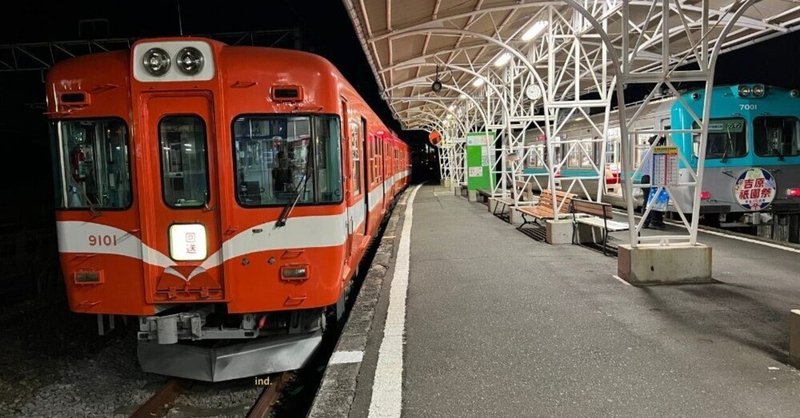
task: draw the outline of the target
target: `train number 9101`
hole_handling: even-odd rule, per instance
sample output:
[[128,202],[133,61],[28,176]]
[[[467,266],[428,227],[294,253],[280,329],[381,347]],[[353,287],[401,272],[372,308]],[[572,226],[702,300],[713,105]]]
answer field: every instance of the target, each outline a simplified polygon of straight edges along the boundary
[[116,246],[117,244],[116,235],[91,235],[87,237],[90,246]]

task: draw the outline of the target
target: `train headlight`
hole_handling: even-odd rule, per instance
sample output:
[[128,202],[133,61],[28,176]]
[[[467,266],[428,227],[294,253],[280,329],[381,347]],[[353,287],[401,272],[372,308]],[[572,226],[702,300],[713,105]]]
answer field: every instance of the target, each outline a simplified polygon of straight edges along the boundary
[[751,90],[750,86],[744,85],[740,85],[738,88],[738,93],[740,97],[747,97],[751,94]]
[[796,97],[800,96],[800,90],[796,89],[792,89],[790,92],[790,96],[792,97]]
[[204,63],[204,58],[202,53],[197,48],[191,47],[185,47],[178,52],[176,59],[179,70],[185,74],[190,75],[198,74],[202,70]]
[[171,63],[170,55],[163,49],[159,48],[151,48],[143,55],[143,66],[148,73],[154,76],[162,76],[169,70]]
[[765,93],[765,86],[761,84],[757,84],[752,87],[752,93],[754,97],[763,97]]

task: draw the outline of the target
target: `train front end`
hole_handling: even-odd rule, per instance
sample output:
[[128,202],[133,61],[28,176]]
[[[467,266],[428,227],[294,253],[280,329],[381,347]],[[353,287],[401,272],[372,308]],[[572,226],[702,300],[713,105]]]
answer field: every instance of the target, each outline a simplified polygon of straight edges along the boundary
[[[800,125],[800,97],[797,91],[758,84],[742,84],[714,88],[705,157],[700,213],[712,223],[720,222],[724,225],[748,225],[757,224],[776,214],[800,214]],[[673,137],[689,158],[689,163],[696,169],[699,150],[699,136],[689,134],[675,134]],[[672,108],[673,129],[690,129],[698,127],[681,102],[676,101]],[[695,114],[702,115],[703,91],[695,91],[683,95],[684,100]],[[679,207],[685,212],[691,212],[691,190],[687,189],[677,192],[673,210]],[[681,177],[688,182],[688,170],[681,170]]]
[[140,41],[129,51],[86,56],[59,63],[48,75],[48,109],[51,120],[60,258],[72,311],[102,315],[131,315],[139,317],[139,361],[145,371],[200,380],[218,381],[300,368],[320,343],[327,308],[341,303],[349,274],[344,263],[348,240],[344,198],[337,94],[330,68],[318,57],[297,52],[227,46],[200,37]]

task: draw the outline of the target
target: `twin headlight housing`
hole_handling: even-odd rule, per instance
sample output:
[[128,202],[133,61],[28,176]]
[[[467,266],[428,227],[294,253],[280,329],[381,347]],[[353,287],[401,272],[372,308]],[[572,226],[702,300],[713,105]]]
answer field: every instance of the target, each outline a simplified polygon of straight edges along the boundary
[[759,98],[764,97],[766,90],[765,86],[762,84],[746,85],[742,84],[738,86],[738,95],[741,97],[750,97]]
[[[175,63],[180,72],[186,75],[192,76],[201,72],[205,62],[204,56],[200,50],[194,47],[188,46],[181,49],[177,54],[175,58]],[[172,60],[168,52],[163,49],[158,47],[148,49],[143,56],[142,64],[144,68],[150,75],[158,77],[162,76],[168,72],[172,64]]]
[[207,41],[196,39],[180,39],[178,40],[162,40],[138,43],[134,45],[131,60],[132,71],[134,79],[140,82],[173,82],[190,81],[194,82],[212,80],[215,75],[215,60],[214,47]]

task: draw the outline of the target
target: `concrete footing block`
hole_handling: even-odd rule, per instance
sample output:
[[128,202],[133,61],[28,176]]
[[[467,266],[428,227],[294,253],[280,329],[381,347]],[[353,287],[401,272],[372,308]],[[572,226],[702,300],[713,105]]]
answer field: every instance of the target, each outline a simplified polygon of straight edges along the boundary
[[475,190],[468,190],[468,200],[471,202],[476,202],[477,200],[477,191]]
[[553,245],[566,244],[572,244],[572,221],[562,219],[560,220],[548,220],[546,223],[546,242]]
[[800,309],[794,309],[790,311],[789,322],[789,360],[790,364],[797,368],[800,368]]
[[712,247],[703,244],[689,245],[653,246],[641,246],[634,248],[627,244],[619,245],[618,258],[618,276],[631,284],[639,285],[697,283],[706,283],[713,282],[712,275]]

